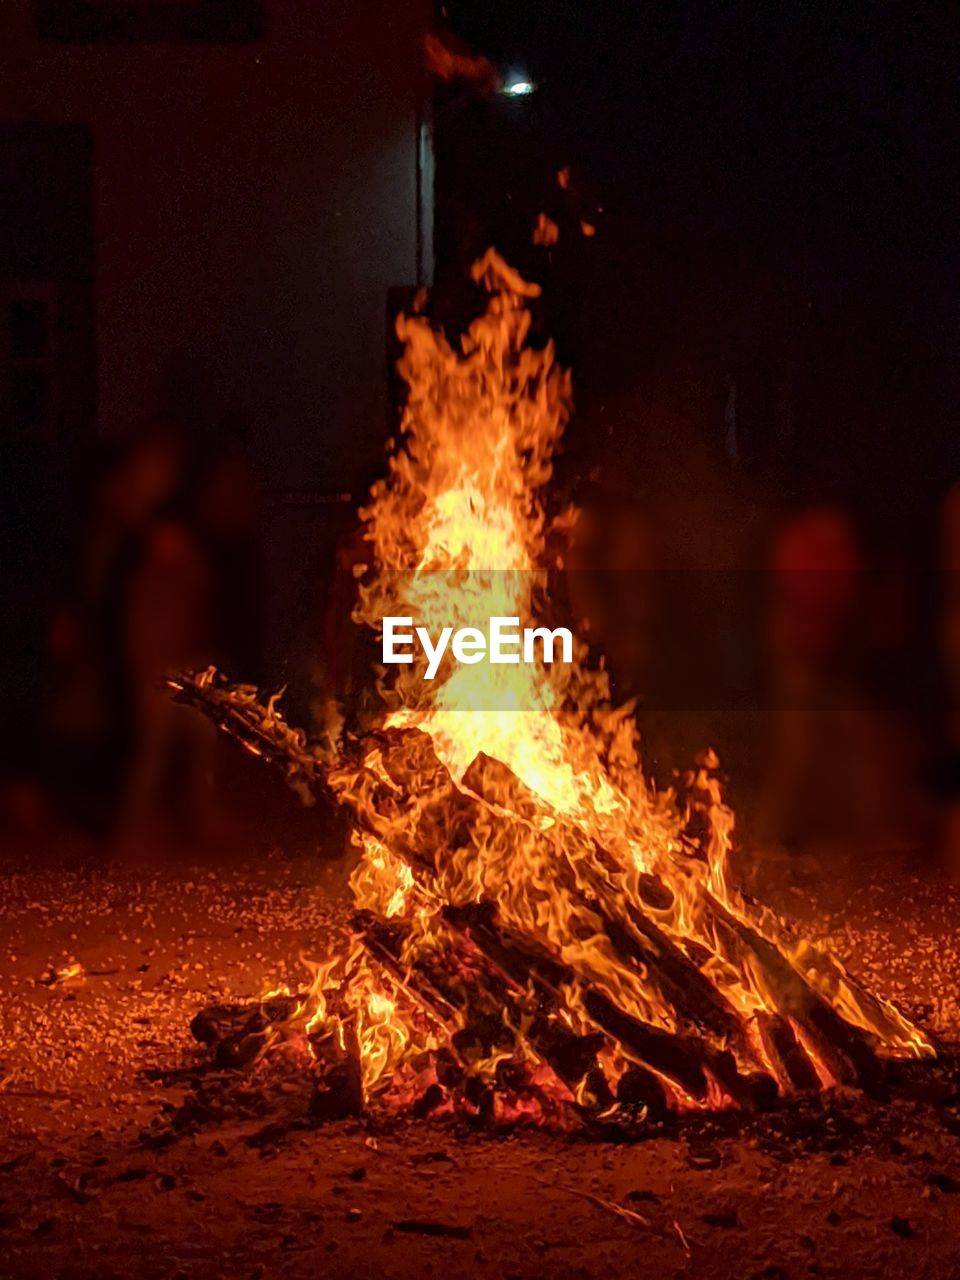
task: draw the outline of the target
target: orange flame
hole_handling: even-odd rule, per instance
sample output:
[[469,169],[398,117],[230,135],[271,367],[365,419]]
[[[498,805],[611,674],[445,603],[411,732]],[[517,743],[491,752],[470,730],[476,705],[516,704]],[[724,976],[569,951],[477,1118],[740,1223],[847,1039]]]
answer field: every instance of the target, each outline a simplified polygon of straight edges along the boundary
[[[775,947],[786,969],[891,1055],[922,1056],[933,1052],[927,1040],[891,1006],[863,993],[837,963],[795,938],[778,919],[742,901],[728,884],[727,859],[735,822],[720,793],[715,757],[708,753],[694,774],[691,795],[709,834],[697,845],[686,832],[688,815],[672,793],[657,794],[643,775],[637,728],[628,708],[612,708],[607,676],[589,668],[581,645],[572,665],[447,665],[428,683],[422,658],[381,677],[385,729],[420,729],[447,773],[423,771],[412,747],[397,762],[371,744],[359,765],[343,764],[330,775],[333,785],[363,817],[362,856],[351,882],[357,905],[408,928],[404,958],[441,945],[447,934],[441,904],[495,903],[500,921],[539,943],[564,965],[562,1019],[574,1032],[597,1032],[597,1019],[585,993],[598,993],[650,1028],[679,1034],[691,1028],[649,967],[625,957],[608,924],[625,913],[653,922],[662,944],[690,957],[740,1024],[736,1036],[697,1027],[716,1051],[731,1051],[741,1071],[763,1071],[789,1085],[758,1031],[758,1017],[778,1013],[779,993],[758,956]],[[356,619],[378,630],[385,615],[411,616],[435,634],[443,625],[484,626],[491,616],[518,617],[523,627],[541,621],[548,592],[547,520],[541,495],[571,406],[570,379],[557,363],[553,346],[531,347],[529,302],[540,293],[490,250],[472,272],[490,296],[486,312],[472,324],[457,349],[423,317],[404,317],[397,326],[406,348],[399,367],[410,389],[398,448],[363,513],[372,569],[361,582]],[[375,967],[356,948],[324,969],[314,985],[311,1027],[347,1013],[356,1020],[366,1092],[379,1089],[438,1045],[438,1027],[404,988],[402,978]],[[436,828],[436,873],[425,883],[404,853],[428,821]],[[540,1079],[552,1079],[557,1098],[571,1097],[517,1025],[516,1044]],[[608,1042],[598,1059],[613,1084],[629,1064],[623,1048]],[[727,1089],[711,1073],[702,1106],[727,1100]],[[830,1068],[795,1027],[824,1084],[832,1080]],[[454,831],[458,803],[472,803],[469,832]],[[385,820],[373,789],[399,797]],[[470,1069],[492,1075],[503,1057],[496,1054]],[[695,1104],[673,1081],[666,1088],[678,1105]],[[328,995],[339,983],[339,1014]]]

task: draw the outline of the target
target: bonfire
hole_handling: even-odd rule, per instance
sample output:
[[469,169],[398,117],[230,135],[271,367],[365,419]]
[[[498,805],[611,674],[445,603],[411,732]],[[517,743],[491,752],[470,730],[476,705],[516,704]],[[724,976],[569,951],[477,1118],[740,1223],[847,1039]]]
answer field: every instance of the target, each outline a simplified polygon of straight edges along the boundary
[[[492,1123],[631,1124],[691,1108],[770,1107],[779,1097],[843,1085],[872,1089],[883,1083],[887,1060],[932,1056],[933,1046],[896,1008],[865,990],[841,965],[731,885],[728,862],[734,818],[722,798],[714,756],[705,753],[681,795],[657,791],[645,777],[632,710],[613,706],[608,679],[579,642],[572,662],[461,665],[447,658],[428,680],[424,655],[378,674],[381,714],[374,727],[322,751],[284,721],[276,707],[212,671],[172,680],[177,696],[200,706],[250,750],[279,765],[304,799],[323,791],[349,814],[360,859],[350,881],[355,903],[349,931],[329,955],[313,957],[312,980],[302,991],[272,991],[247,1008],[203,1010],[193,1027],[225,1066],[262,1061],[279,1042],[300,1045],[315,1080],[314,1115],[323,1119],[382,1108],[438,1115],[459,1113]],[[570,381],[550,345],[530,344],[531,302],[540,290],[491,251],[473,267],[488,307],[455,345],[419,314],[400,318],[401,372],[409,388],[399,441],[362,514],[369,557],[359,579],[355,621],[379,631],[385,617],[412,617],[434,632],[445,626],[483,626],[491,616],[515,618],[523,628],[549,621],[558,541],[543,498],[571,402]]]

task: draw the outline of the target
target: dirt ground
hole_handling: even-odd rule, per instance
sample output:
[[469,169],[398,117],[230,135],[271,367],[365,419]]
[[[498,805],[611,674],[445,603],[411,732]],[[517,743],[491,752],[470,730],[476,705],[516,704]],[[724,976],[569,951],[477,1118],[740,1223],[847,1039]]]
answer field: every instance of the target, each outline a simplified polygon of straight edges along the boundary
[[[180,1073],[199,1058],[187,1026],[196,1009],[217,999],[257,995],[268,985],[304,976],[300,954],[317,954],[346,909],[342,867],[315,856],[302,832],[283,843],[258,836],[227,869],[176,864],[143,871],[101,863],[91,849],[52,839],[9,854],[0,887],[0,1277],[113,1278],[423,1277],[714,1277],[733,1280],[855,1276],[960,1276],[960,1074],[949,1056],[936,1071],[910,1075],[888,1101],[838,1097],[752,1119],[734,1114],[694,1119],[668,1135],[627,1145],[531,1132],[467,1134],[439,1121],[356,1122],[279,1133],[241,1107],[180,1136],[164,1123],[186,1095]],[[903,862],[868,868],[822,868],[799,887],[775,864],[768,871],[777,905],[836,948],[850,966],[948,1041],[960,1041],[957,989],[960,892],[935,878],[918,879]],[[76,961],[83,974],[57,978]]]

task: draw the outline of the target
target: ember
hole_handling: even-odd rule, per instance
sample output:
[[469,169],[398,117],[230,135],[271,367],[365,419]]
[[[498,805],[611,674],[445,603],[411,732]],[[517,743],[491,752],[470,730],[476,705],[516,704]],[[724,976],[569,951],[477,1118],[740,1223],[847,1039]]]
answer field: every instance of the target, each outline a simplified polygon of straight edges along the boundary
[[[845,1084],[874,1089],[883,1081],[883,1059],[931,1056],[932,1044],[893,1007],[869,994],[830,956],[806,944],[773,914],[732,889],[726,869],[734,818],[722,800],[714,756],[704,755],[683,797],[655,792],[644,778],[637,732],[629,710],[612,708],[608,681],[575,645],[573,664],[440,665],[436,679],[424,652],[380,678],[385,712],[376,730],[323,759],[250,690],[233,688],[213,672],[172,682],[179,697],[199,704],[251,750],[281,765],[301,795],[324,788],[351,814],[361,858],[351,882],[356,904],[350,937],[316,967],[308,991],[271,993],[250,1010],[209,1010],[194,1021],[197,1037],[215,1045],[221,1066],[255,1060],[280,1040],[297,1041],[311,1057],[317,1083],[315,1111],[326,1118],[370,1107],[411,1108],[415,1114],[460,1112],[496,1123],[524,1120],[568,1126],[603,1120],[633,1124],[679,1108],[770,1105],[780,1094]],[[406,351],[399,367],[410,388],[401,443],[363,513],[370,560],[361,580],[357,620],[379,630],[387,617],[420,618],[430,633],[501,616],[531,627],[543,621],[548,591],[548,522],[541,496],[570,406],[570,383],[549,346],[529,346],[530,302],[539,293],[491,250],[473,269],[490,302],[456,348],[420,316],[400,321]]]

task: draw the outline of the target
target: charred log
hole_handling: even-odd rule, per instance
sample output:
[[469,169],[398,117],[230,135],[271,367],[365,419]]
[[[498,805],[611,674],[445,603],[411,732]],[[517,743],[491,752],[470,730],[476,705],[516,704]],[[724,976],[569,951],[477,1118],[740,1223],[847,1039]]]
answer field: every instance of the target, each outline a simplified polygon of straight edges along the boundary
[[279,996],[269,1000],[245,1005],[215,1005],[200,1011],[191,1022],[190,1030],[196,1040],[214,1049],[214,1065],[220,1068],[242,1068],[254,1062],[271,1042],[283,1034],[305,1001],[306,996]]
[[[413,730],[393,730],[377,738],[382,764],[390,778],[401,787],[408,777],[403,746],[414,734],[418,765],[431,780],[433,790],[420,800],[417,823],[407,824],[402,851],[421,869],[437,867],[436,850],[466,845],[494,822],[500,839],[530,840],[528,828],[513,828],[502,801],[514,797],[522,813],[529,813],[532,800],[510,770],[486,757],[470,776],[473,790],[491,786],[498,812],[480,815],[475,807],[485,802],[459,791],[438,761],[428,736]],[[877,1088],[880,1068],[866,1037],[821,1000],[774,945],[738,919],[704,889],[703,895],[728,959],[742,961],[747,954],[765,978],[771,1003],[785,1005],[839,1081]],[[681,1020],[702,1026],[691,1010],[714,1009],[734,1047],[742,1046],[742,1033],[734,1014],[689,957],[634,907],[627,915],[627,924],[604,916],[601,905],[598,918],[620,958],[643,966],[643,973]],[[695,1098],[707,1096],[703,1056],[712,1057],[712,1072],[726,1091],[739,1101],[749,1101],[750,1089],[742,1075],[719,1052],[670,1055],[661,1038],[671,1033],[645,1035],[648,1025],[617,1008],[605,997],[593,992],[591,1019],[632,1051],[632,1056],[672,1079]],[[584,868],[556,859],[568,891],[575,892],[588,910],[597,910],[597,900],[589,892],[596,884],[595,872],[587,870],[588,891],[569,880]],[[642,946],[632,925],[634,914],[663,947],[660,953]],[[391,839],[388,823],[378,831],[381,839]],[[665,972],[660,965],[661,955],[670,955]],[[697,1001],[706,992],[704,1005]]]
[[[415,729],[390,729],[367,736],[359,746],[362,761],[328,767],[311,752],[304,738],[246,689],[235,690],[210,672],[170,682],[176,696],[199,707],[249,750],[281,768],[295,791],[333,794],[357,822],[407,863],[420,885],[448,900],[442,914],[452,938],[403,952],[402,927],[361,913],[353,921],[368,952],[425,1015],[447,1029],[455,1075],[460,1061],[512,1046],[520,1026],[528,1049],[595,1110],[612,1101],[597,1055],[604,1043],[614,1042],[633,1064],[620,1083],[621,1102],[657,1113],[664,1106],[664,1079],[697,1100],[709,1097],[712,1083],[743,1105],[766,1106],[777,1095],[777,1082],[763,1070],[742,1070],[738,1063],[757,1063],[756,1051],[746,1040],[745,1021],[708,974],[711,960],[749,974],[765,1004],[779,1013],[757,1015],[763,1054],[784,1086],[813,1090],[822,1083],[812,1054],[837,1081],[878,1089],[884,1077],[870,1035],[836,1011],[833,993],[885,1039],[902,1044],[905,1026],[896,1011],[869,995],[830,958],[804,952],[766,914],[719,900],[700,879],[696,886],[697,938],[674,938],[664,917],[675,910],[675,891],[654,873],[635,875],[626,891],[621,863],[574,823],[551,812],[504,764],[480,753],[458,786],[438,757],[431,737]],[[506,926],[492,902],[457,902],[445,887],[445,873],[460,860],[482,866],[488,843],[510,858],[529,849],[539,865],[552,867],[563,893],[581,908],[584,928],[602,933],[621,966],[632,971],[670,1013],[678,1030],[669,1032],[629,1012],[552,950],[538,931]],[[290,1011],[220,1007],[197,1015],[196,1038],[214,1046],[222,1065],[242,1065],[282,1032]],[[326,1069],[319,1111],[349,1113],[358,1105],[359,1057],[341,1041]],[[571,1000],[599,1032],[578,1037],[566,1023]],[[504,1059],[496,1074],[505,1086],[519,1074],[518,1059]],[[466,1084],[482,1093],[481,1108],[491,1103],[475,1079]],[[679,858],[678,875],[692,874]]]
[[327,1036],[314,1042],[322,1052],[323,1070],[316,1084],[309,1112],[314,1122],[319,1124],[360,1115],[364,1108],[361,1062],[355,1022],[352,1018],[345,1018]]
[[[568,885],[580,881],[579,895],[598,916],[604,931],[619,956],[630,965],[642,966],[666,1003],[688,1024],[724,1038],[738,1039],[742,1033],[736,1014],[718,991],[668,935],[621,892],[613,904],[608,883],[604,883],[592,858],[602,865],[616,866],[611,856],[592,841],[586,856],[571,861],[569,850],[585,843],[585,836],[571,824],[560,819],[552,832],[560,856],[558,870]],[[504,806],[528,821],[543,811],[533,795],[507,766],[481,752],[464,775],[464,783],[483,798]],[[658,878],[646,873],[641,880],[646,902],[664,909],[673,903],[673,894]]]
[[707,1095],[708,1083],[699,1055],[684,1038],[642,1022],[618,1008],[610,998],[598,991],[592,990],[584,994],[584,1008],[589,1017],[625,1049],[631,1058],[639,1058],[640,1063],[653,1068],[661,1075],[675,1082],[691,1097],[702,1101]]
[[[452,913],[448,923],[480,952],[481,964],[465,964],[453,954],[445,957],[446,963],[431,962],[429,953],[419,952],[410,966],[399,960],[405,932],[402,927],[383,923],[368,913],[355,913],[353,923],[364,943],[404,990],[415,993],[431,1011],[441,1008],[450,1012],[451,1042],[462,1061],[491,1054],[495,1049],[516,1048],[516,1028],[522,1026],[527,1046],[572,1090],[590,1080],[585,1088],[579,1088],[587,1111],[608,1106],[613,1098],[596,1058],[605,1038],[595,1035],[576,1035],[555,1015],[559,1004],[554,994],[544,987],[533,1006],[521,986],[520,951],[498,935],[490,907],[480,906],[474,916],[485,923],[477,936],[466,924],[466,917]],[[509,976],[494,957],[507,960],[516,977]],[[452,1000],[459,996],[460,1008],[455,1012]],[[449,973],[458,975],[451,990]],[[439,992],[439,985],[447,988],[446,995]]]
[[643,1108],[651,1118],[660,1119],[666,1116],[669,1111],[668,1099],[660,1079],[656,1074],[637,1064],[633,1064],[622,1074],[617,1087],[617,1101],[621,1108]]
[[444,919],[454,927],[466,932],[483,953],[508,979],[522,987],[532,980],[540,996],[552,1004],[560,1003],[560,987],[574,980],[574,969],[554,957],[541,945],[498,923],[496,904],[485,901],[460,906],[448,905],[443,909]]
[[[579,980],[573,970],[550,957],[542,947],[497,924],[494,904],[481,903],[458,909],[446,908],[445,917],[464,926],[483,952],[519,982],[530,982],[541,998],[558,1007],[563,998],[557,989],[562,982],[576,988],[582,995],[582,1004],[587,1015],[634,1060],[651,1067],[697,1099],[707,1096],[707,1069],[729,1095],[745,1106],[768,1105],[777,1094],[776,1082],[760,1071],[749,1077],[741,1074],[731,1053],[714,1050],[701,1039],[675,1034],[650,1025],[624,1012],[607,996]],[[585,1041],[580,1065],[589,1065],[589,1037],[574,1037],[567,1032],[566,1052],[572,1052],[576,1041]]]
[[812,989],[776,946],[714,899],[710,899],[710,909],[719,936],[726,939],[732,956],[748,956],[766,988],[773,1004],[798,1025],[837,1081],[870,1090],[882,1088],[883,1069],[864,1032],[846,1021]]
[[[771,999],[797,1019],[836,1079],[874,1090],[881,1085],[883,1071],[864,1033],[847,1022],[812,989],[776,946],[721,905],[707,890],[702,894],[714,918],[738,940],[739,961],[747,952],[767,977]],[[623,903],[628,924],[604,917],[604,928],[619,952],[649,966],[662,994],[672,1008],[717,1031],[721,1026],[731,1035],[740,1025],[705,977],[663,932],[629,902]],[[533,812],[535,799],[505,765],[486,756],[478,756],[463,779],[479,795],[489,794],[525,816]],[[647,895],[657,895],[658,877],[648,876]],[[638,943],[638,934],[652,945],[648,952]],[[670,892],[664,885],[660,898],[665,901]]]
[[357,933],[366,949],[389,973],[396,984],[433,1019],[446,1027],[452,1036],[460,1028],[460,1012],[434,984],[422,967],[405,966],[399,957],[403,939],[399,929],[377,919],[370,911],[357,911],[351,918],[351,926]]
[[761,1037],[766,1053],[782,1080],[800,1091],[814,1091],[820,1087],[820,1080],[815,1068],[806,1052],[798,1041],[792,1028],[786,1019],[778,1015],[761,1012],[758,1016],[758,1024]]
[[178,674],[167,679],[166,685],[174,700],[199,710],[221,730],[241,744],[245,750],[280,770],[288,784],[306,806],[312,805],[318,794],[327,791],[323,766],[309,748],[303,732],[288,725],[270,704],[260,703],[254,686],[232,685],[214,667],[202,672]]

